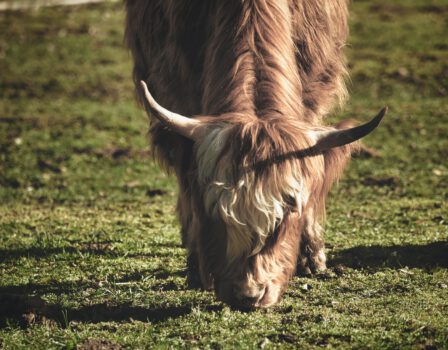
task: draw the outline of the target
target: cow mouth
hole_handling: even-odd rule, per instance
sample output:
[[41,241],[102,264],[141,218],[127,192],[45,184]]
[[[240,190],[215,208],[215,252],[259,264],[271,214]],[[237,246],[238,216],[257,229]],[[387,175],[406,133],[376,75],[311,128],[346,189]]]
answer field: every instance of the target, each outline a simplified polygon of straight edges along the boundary
[[235,304],[239,309],[246,310],[253,310],[264,307],[263,303],[263,299],[265,296],[267,292],[267,288],[265,287],[260,291],[258,295],[254,296],[241,296],[237,298],[235,298]]
[[243,311],[252,311],[257,309],[269,307],[272,303],[270,301],[268,288],[269,287],[265,286],[255,293],[248,291],[244,291],[237,292],[233,289],[232,284],[217,283],[215,282],[215,290],[217,298],[228,305],[232,308]]
[[263,301],[265,297],[268,293],[268,287],[265,287],[260,294],[260,295],[257,301],[254,305],[255,308],[263,308],[264,306]]

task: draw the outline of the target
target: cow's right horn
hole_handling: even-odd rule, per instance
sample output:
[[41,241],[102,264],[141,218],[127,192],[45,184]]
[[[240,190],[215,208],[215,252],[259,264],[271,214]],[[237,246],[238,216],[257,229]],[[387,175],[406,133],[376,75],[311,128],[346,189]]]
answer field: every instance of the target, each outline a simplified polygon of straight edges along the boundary
[[149,110],[153,116],[155,116],[162,124],[166,126],[173,131],[185,137],[194,141],[198,140],[203,132],[205,125],[204,123],[196,119],[186,117],[176,113],[170,111],[159,105],[152,96],[149,91],[147,85],[144,81],[141,81],[142,88],[144,89],[145,96],[149,106]]
[[321,132],[317,132],[315,137],[317,138],[316,144],[314,147],[320,151],[325,151],[332,148],[342,146],[356,141],[372,132],[379,124],[389,109],[386,107],[381,110],[377,116],[370,121],[362,125],[355,127],[346,129],[338,130],[334,130]]

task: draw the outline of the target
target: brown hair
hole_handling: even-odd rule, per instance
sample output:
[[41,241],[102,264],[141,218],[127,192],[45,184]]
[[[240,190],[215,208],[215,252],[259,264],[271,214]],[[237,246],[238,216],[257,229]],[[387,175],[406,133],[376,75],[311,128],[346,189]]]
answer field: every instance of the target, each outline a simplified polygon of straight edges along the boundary
[[[278,301],[298,263],[303,270],[318,270],[326,267],[320,223],[323,219],[326,196],[333,182],[338,179],[350,155],[352,146],[337,147],[318,154],[299,153],[314,143],[310,130],[327,130],[320,124],[336,101],[343,101],[346,94],[344,83],[345,61],[342,50],[347,34],[347,0],[234,0],[224,1],[178,0],[125,0],[127,12],[126,27],[126,42],[134,58],[134,80],[148,82],[155,97],[164,106],[175,112],[190,116],[198,115],[210,125],[210,133],[203,141],[195,143],[166,129],[157,120],[151,127],[152,148],[157,159],[168,169],[174,169],[179,182],[178,209],[184,243],[189,249],[189,265],[192,275],[200,274],[203,287],[210,288],[214,282],[218,297],[231,303],[246,302],[251,306],[268,306]],[[146,104],[142,90],[136,89],[140,102]]]

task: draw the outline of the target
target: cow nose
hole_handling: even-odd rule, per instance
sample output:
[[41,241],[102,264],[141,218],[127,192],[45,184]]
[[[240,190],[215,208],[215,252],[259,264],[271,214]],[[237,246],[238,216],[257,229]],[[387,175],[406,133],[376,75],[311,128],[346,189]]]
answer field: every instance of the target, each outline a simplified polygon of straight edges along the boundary
[[258,303],[263,297],[265,293],[265,288],[256,288],[258,289],[244,290],[235,290],[234,294],[236,298],[236,300],[239,305],[243,307],[256,307]]
[[240,305],[244,307],[252,307],[256,304],[259,299],[259,297],[241,296],[238,300]]

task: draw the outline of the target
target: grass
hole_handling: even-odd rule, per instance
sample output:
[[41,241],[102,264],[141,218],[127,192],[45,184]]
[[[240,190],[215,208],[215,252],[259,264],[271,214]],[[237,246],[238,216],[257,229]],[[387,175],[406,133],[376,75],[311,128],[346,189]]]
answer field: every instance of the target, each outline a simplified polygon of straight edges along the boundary
[[212,293],[186,289],[185,252],[180,245],[179,228],[174,212],[176,189],[174,178],[164,175],[148,156],[145,115],[134,103],[130,57],[122,44],[124,12],[120,3],[63,8],[48,8],[30,12],[5,12],[0,14],[0,349],[48,349],[193,348],[309,348],[448,349],[448,103],[448,46],[446,42],[448,3],[444,0],[399,0],[389,3],[379,0],[352,2],[351,37],[348,52],[351,74],[351,99],[346,108],[330,118],[334,121],[351,117],[366,120],[387,103],[392,109],[380,128],[364,142],[380,154],[355,158],[344,178],[329,197],[326,236],[330,267],[327,273],[311,278],[294,278],[282,302],[272,309],[245,313],[232,310],[216,301]]

